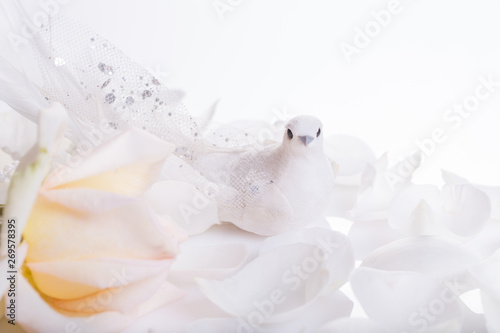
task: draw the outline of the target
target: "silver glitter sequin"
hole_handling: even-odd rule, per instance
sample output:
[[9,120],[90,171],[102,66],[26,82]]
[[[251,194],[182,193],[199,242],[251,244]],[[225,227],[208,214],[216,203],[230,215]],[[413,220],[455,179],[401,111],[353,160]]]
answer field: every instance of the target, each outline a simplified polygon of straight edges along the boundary
[[114,94],[110,93],[106,95],[105,98],[106,103],[109,103],[110,104],[114,102],[116,97],[115,96]]
[[106,80],[102,85],[101,88],[102,89],[104,88],[110,83],[111,79]]
[[126,98],[125,102],[127,105],[131,105],[135,102],[134,101],[133,97],[129,96],[127,97]]
[[98,66],[99,69],[104,73],[108,75],[113,75],[114,71],[112,66],[107,65],[103,63],[99,63]]

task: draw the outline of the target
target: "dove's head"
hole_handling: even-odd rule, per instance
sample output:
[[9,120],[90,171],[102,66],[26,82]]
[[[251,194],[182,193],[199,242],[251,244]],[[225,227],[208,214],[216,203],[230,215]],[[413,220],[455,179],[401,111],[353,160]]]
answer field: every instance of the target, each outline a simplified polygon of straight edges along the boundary
[[283,139],[283,146],[288,147],[290,151],[299,152],[303,152],[309,150],[318,150],[322,151],[323,143],[322,123],[318,118],[306,115],[303,115],[292,118],[285,126],[285,131]]

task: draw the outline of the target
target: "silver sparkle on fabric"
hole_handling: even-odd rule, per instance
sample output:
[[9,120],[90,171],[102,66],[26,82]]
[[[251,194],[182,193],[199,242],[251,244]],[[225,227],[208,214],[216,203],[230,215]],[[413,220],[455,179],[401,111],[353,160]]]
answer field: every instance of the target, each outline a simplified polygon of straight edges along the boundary
[[108,75],[113,75],[114,71],[112,66],[107,65],[103,63],[99,63],[98,66],[98,67],[101,71],[102,72]]
[[126,98],[125,102],[127,105],[131,105],[135,102],[133,98],[134,97],[129,96],[127,97]]
[[110,83],[111,79],[106,80],[102,85],[101,88],[102,89],[104,88]]
[[106,95],[105,98],[106,103],[109,103],[110,104],[114,102],[116,97],[115,96],[113,93],[110,93]]

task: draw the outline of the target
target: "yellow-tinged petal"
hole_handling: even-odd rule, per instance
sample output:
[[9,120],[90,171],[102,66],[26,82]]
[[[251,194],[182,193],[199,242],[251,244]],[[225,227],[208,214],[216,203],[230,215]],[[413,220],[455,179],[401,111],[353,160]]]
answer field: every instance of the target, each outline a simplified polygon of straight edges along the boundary
[[160,260],[135,260],[102,258],[102,259],[75,261],[64,261],[42,262],[29,263],[26,265],[30,270],[33,279],[39,290],[48,296],[61,299],[72,299],[82,297],[110,288],[120,288],[161,273],[168,270],[172,260],[168,259]]
[[159,259],[170,258],[176,253],[177,245],[177,240],[151,210],[144,200],[137,199],[133,202],[102,213],[85,213],[51,202],[40,195],[33,209],[23,235],[30,248],[27,257],[27,262],[38,262],[62,260],[79,260],[95,258]]
[[27,332],[39,332],[43,329],[43,332],[90,332],[94,333],[115,332],[121,331],[135,320],[135,316],[127,316],[117,312],[109,312],[101,313],[91,317],[77,317],[78,313],[74,313],[72,318],[68,313],[64,315],[54,309],[39,295],[22,274],[18,274],[18,286],[19,294],[17,300],[18,311],[19,315],[16,322],[22,326]]
[[135,129],[131,129],[115,137],[99,146],[87,156],[83,157],[76,156],[76,162],[72,162],[65,168],[50,176],[44,184],[44,189],[65,188],[90,188],[104,190],[125,195],[137,196],[150,186],[160,172],[164,159],[173,151],[174,146],[146,132]]
[[166,279],[168,271],[164,270],[163,272],[145,279],[130,284],[123,288],[111,288],[103,290],[91,295],[77,299],[69,299],[65,300],[53,298],[48,299],[54,306],[63,310],[83,314],[93,314],[108,311],[116,311],[129,314],[137,311],[138,306],[153,296],[158,290]]

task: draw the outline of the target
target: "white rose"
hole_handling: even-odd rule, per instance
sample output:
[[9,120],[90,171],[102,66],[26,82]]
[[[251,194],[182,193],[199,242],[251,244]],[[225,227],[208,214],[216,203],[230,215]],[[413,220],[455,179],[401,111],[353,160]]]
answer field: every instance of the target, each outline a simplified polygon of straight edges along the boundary
[[[72,169],[61,169],[45,177],[57,142],[64,130],[64,109],[58,105],[42,112],[39,127],[39,149],[34,162],[22,165],[13,178],[4,217],[16,219],[17,241],[24,236],[18,250],[16,303],[18,316],[15,321],[28,331],[73,332],[102,332],[119,330],[131,323],[135,318],[183,295],[182,291],[167,281],[170,266],[177,254],[178,244],[186,235],[167,217],[156,214],[142,195],[159,174],[163,160],[172,150],[172,146],[145,132],[133,130],[125,132],[102,144]],[[2,245],[2,267],[7,268],[6,246]],[[2,281],[2,294],[7,288],[6,281]],[[6,239],[6,231],[2,229],[4,243]],[[22,258],[25,254],[25,260],[21,268]]]

